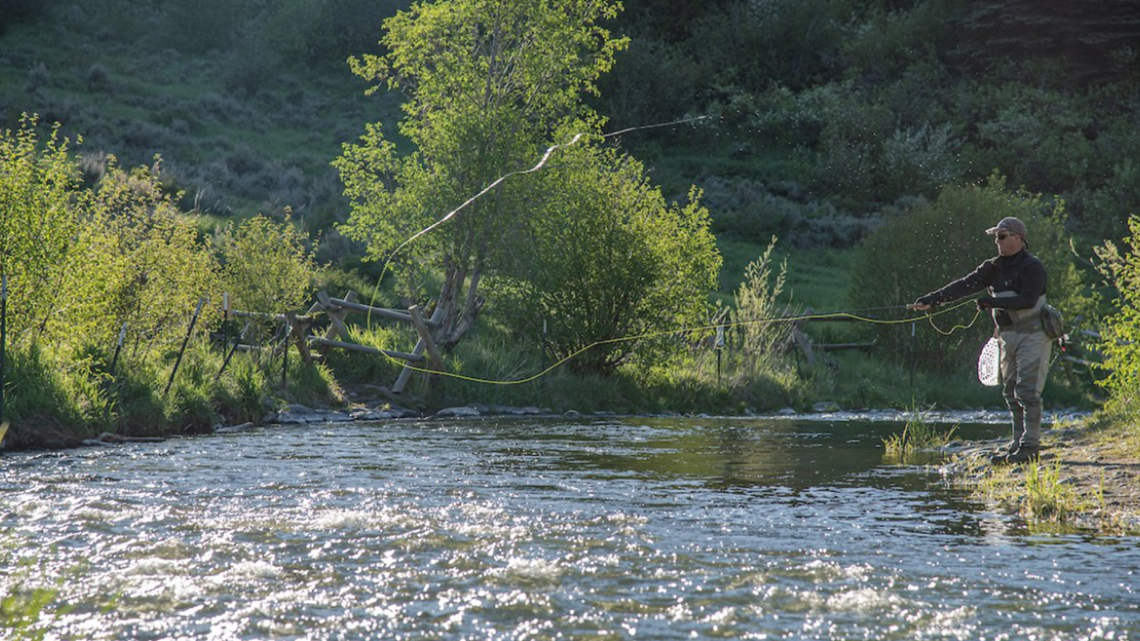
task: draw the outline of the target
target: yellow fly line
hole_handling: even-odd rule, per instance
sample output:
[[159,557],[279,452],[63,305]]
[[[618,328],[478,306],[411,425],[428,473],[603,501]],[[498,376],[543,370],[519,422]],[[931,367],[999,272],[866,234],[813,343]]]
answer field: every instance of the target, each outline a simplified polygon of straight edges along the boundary
[[[418,367],[401,362],[386,354],[381,354],[387,359],[412,371],[480,384],[505,386],[526,384],[542,378],[574,358],[594,348],[604,345],[675,335],[750,325],[812,320],[845,319],[877,325],[901,325],[918,322],[922,317],[887,320],[860,316],[852,313],[840,311],[719,324],[693,327],[675,330],[665,330],[624,337],[596,341],[564,357],[538,373],[523,378],[507,380],[487,379]],[[972,298],[935,312],[924,314],[932,327],[941,334],[948,336],[959,330],[969,329],[976,323],[981,314],[981,310],[977,309],[972,320],[967,325],[956,325],[948,330],[940,329],[934,322],[934,317],[949,313],[974,302]]]
[[[449,378],[488,385],[519,385],[529,383],[543,377],[581,354],[599,346],[646,339],[755,324],[835,319],[841,318],[878,325],[899,325],[917,322],[920,317],[891,320],[875,319],[841,311],[720,324],[651,332],[637,335],[596,341],[564,357],[536,374],[519,379],[505,380],[493,380],[417,367],[407,363],[402,363],[387,354],[382,354],[385,358],[412,371],[436,375]],[[460,212],[511,177],[541,171],[556,151],[574,145],[588,135],[584,133],[577,133],[566,143],[553,145],[547,149],[538,163],[532,167],[504,174],[440,219],[414,234],[394,248],[385,261],[372,296],[373,302],[377,297],[380,285],[396,255],[409,245],[457,216]],[[662,123],[632,127],[599,136],[604,139],[635,131],[681,125],[708,119],[713,116],[705,115]],[[942,335],[949,335],[958,330],[972,328],[980,315],[980,309],[967,325],[956,325],[948,330],[943,330],[934,324],[934,317],[948,313],[974,301],[966,301],[926,315],[932,327]],[[372,324],[370,311],[366,324]]]

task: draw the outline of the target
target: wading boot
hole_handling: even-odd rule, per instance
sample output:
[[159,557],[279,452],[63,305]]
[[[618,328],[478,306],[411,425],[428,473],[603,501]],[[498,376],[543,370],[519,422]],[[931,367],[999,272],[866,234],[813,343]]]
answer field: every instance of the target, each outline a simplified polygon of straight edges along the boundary
[[990,456],[989,459],[992,464],[998,465],[1007,463],[1008,456],[1016,452],[1019,446],[1018,442],[1010,442],[1006,447],[1002,448],[996,453]]
[[1039,460],[1040,449],[1036,446],[1026,446],[1022,445],[1015,451],[1006,457],[1005,462],[1009,464],[1017,464],[1031,462],[1035,462]]

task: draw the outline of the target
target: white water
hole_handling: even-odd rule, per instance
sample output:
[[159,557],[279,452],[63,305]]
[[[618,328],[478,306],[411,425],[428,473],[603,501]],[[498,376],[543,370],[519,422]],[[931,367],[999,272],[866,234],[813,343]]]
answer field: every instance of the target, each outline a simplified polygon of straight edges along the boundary
[[[852,639],[1140,639],[1140,551],[1135,538],[1105,539],[1031,534],[1014,518],[984,511],[922,469],[883,465],[880,439],[901,426],[889,423],[780,420],[585,419],[580,421],[436,422],[279,428],[181,441],[0,457],[0,540],[4,540],[0,595],[37,585],[58,588],[58,597],[38,623],[50,639]],[[962,426],[967,435],[998,436],[1003,427]]]

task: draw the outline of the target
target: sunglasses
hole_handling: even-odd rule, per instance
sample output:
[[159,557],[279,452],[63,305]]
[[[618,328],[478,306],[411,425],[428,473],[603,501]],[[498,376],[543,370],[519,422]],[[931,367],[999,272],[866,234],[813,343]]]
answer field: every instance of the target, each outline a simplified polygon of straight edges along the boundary
[[1012,234],[1000,233],[996,236],[998,241],[1003,241],[1008,238],[1016,235]]

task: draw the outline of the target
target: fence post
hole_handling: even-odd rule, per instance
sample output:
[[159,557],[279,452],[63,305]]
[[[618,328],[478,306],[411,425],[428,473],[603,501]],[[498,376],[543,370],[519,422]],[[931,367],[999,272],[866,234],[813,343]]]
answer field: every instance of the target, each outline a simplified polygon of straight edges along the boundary
[[725,330],[723,324],[717,327],[716,337],[714,347],[717,357],[717,375],[718,387],[722,386],[722,354],[725,343]]
[[287,386],[288,355],[289,349],[289,341],[292,334],[292,325],[287,316],[284,321],[284,332],[282,356],[281,389],[285,389]]
[[203,306],[206,301],[206,297],[201,297],[196,307],[188,328],[187,334],[180,350],[164,392],[164,397],[168,394],[169,390],[173,383],[177,372],[180,366],[184,354]]
[[121,327],[117,340],[116,345],[109,371],[109,376],[113,378],[116,370],[118,360],[125,340],[128,325],[125,321]]

